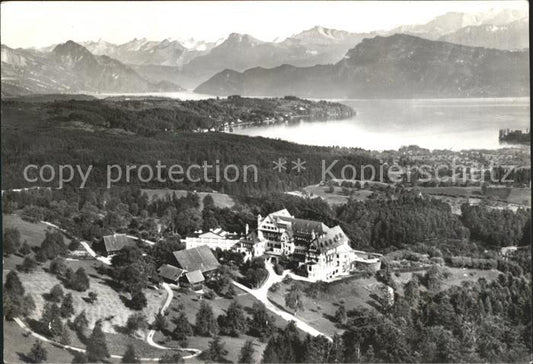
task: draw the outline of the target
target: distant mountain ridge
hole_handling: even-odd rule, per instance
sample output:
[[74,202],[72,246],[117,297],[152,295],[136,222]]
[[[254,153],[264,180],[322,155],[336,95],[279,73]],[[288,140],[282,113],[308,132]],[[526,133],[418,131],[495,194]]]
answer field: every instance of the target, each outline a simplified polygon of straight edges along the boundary
[[[401,26],[391,30],[384,34],[389,35],[399,33],[413,35],[433,40],[436,40],[445,35],[456,32],[461,29],[466,27],[486,25],[495,25],[497,26],[511,23],[520,19],[528,18],[527,12],[523,12],[518,10],[506,9],[498,11],[493,9],[489,11],[474,13],[469,13],[449,12],[437,17],[425,24]],[[471,44],[475,46],[484,46],[481,44]],[[498,47],[498,49],[507,49]]]
[[[70,81],[60,81],[68,75],[62,75],[61,66],[52,54],[57,45],[36,49],[5,49],[6,58],[19,57],[28,59],[30,65],[40,64],[45,67],[23,70],[7,63],[7,70],[2,72],[3,83],[15,91],[21,85],[28,90],[53,88],[57,91],[90,87],[101,87],[122,92],[128,87],[133,87],[129,91],[161,89],[172,89],[177,85],[192,89],[224,70],[242,72],[255,68],[272,68],[288,65],[296,67],[309,67],[318,65],[337,64],[352,49],[364,39],[397,34],[407,34],[426,39],[443,41],[470,46],[510,50],[529,49],[528,21],[528,13],[515,10],[492,10],[479,13],[462,13],[452,12],[441,15],[424,24],[402,26],[391,30],[380,30],[364,33],[357,33],[317,26],[304,30],[285,39],[271,42],[259,40],[247,34],[231,33],[227,38],[212,42],[199,41],[191,38],[168,38],[161,40],[151,40],[144,38],[137,38],[122,44],[115,44],[101,40],[79,43],[94,56],[97,64],[104,69],[117,68],[124,74],[128,73],[130,81],[113,81],[107,77],[107,81],[95,82],[89,78],[79,82],[71,77]],[[139,77],[149,84],[144,86]],[[48,65],[51,59],[55,65]],[[119,61],[121,66],[111,61]],[[19,55],[7,55],[14,52]],[[19,77],[28,77],[25,81]]]
[[241,72],[226,69],[199,86],[195,91],[215,95],[226,95],[237,94],[251,96],[273,96],[292,95],[304,97],[339,98],[416,98],[439,97],[482,97],[525,96],[529,94],[529,77],[525,77],[529,69],[529,51],[515,52],[465,46],[439,41],[433,41],[409,35],[399,34],[387,37],[377,36],[371,39],[366,39],[347,52],[344,58],[336,64],[307,67],[295,67],[291,65],[283,65],[272,69],[254,68]]
[[131,68],[117,60],[107,56],[96,56],[84,47],[72,41],[68,41],[54,47],[50,53],[43,53],[19,49],[14,49],[1,45],[2,77],[2,96],[38,93],[65,93],[96,92],[115,93],[167,91],[177,91],[183,88],[169,82],[162,82],[154,83],[146,80]]
[[528,18],[523,18],[513,22],[501,25],[486,24],[482,25],[464,27],[452,33],[446,34],[438,39],[441,40],[464,45],[475,46],[480,46],[490,48],[513,50],[520,50],[529,48],[529,22]]

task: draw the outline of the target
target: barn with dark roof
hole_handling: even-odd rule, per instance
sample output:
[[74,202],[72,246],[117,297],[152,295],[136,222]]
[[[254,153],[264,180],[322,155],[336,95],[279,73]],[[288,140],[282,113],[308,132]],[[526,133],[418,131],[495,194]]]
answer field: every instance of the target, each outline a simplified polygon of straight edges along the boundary
[[199,247],[173,252],[173,254],[177,262],[177,266],[189,272],[200,270],[203,274],[216,271],[220,265],[218,261],[208,246],[204,245]]

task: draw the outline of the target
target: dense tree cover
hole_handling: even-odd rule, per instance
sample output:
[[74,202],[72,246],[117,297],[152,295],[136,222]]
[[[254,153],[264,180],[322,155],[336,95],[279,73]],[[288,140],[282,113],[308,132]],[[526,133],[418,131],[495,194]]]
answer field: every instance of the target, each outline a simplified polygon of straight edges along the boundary
[[157,281],[159,279],[156,271],[155,264],[151,256],[143,256],[143,252],[138,248],[134,246],[126,246],[114,255],[111,261],[112,265],[112,276],[128,291],[132,293],[132,301],[134,296],[138,296],[142,289],[146,288],[150,280]]
[[[334,175],[339,176],[342,167],[349,164],[359,169],[361,165],[374,165],[379,172],[378,161],[359,149],[305,146],[282,141],[221,133],[159,132],[152,136],[134,135],[112,131],[108,128],[104,130],[88,131],[84,128],[62,127],[62,123],[43,119],[43,104],[32,104],[16,105],[3,103],[2,138],[3,189],[29,187],[34,185],[24,180],[23,171],[28,164],[42,165],[46,163],[55,166],[69,164],[74,166],[79,165],[85,172],[90,164],[94,166],[86,185],[100,188],[106,186],[107,166],[117,164],[121,166],[146,164],[155,167],[159,159],[164,166],[179,164],[185,169],[193,164],[202,165],[205,160],[210,166],[219,161],[221,181],[216,182],[216,171],[215,167],[208,169],[208,179],[204,178],[203,170],[193,170],[193,177],[199,177],[200,181],[173,182],[168,177],[168,170],[162,170],[166,182],[153,181],[149,183],[140,182],[136,172],[127,184],[124,174],[119,184],[139,185],[155,188],[168,187],[180,189],[202,189],[211,188],[224,193],[244,195],[262,191],[282,191],[318,183],[322,180],[322,160],[328,166],[335,160],[339,161],[331,170]],[[288,156],[295,160],[299,158],[306,161],[306,172],[297,174],[289,168],[287,173],[279,173],[272,169],[273,162]],[[224,167],[231,164],[239,166],[240,178],[235,182],[226,181],[223,177]],[[146,127],[157,124],[152,120],[148,124],[138,112],[132,112],[134,119],[127,124]],[[244,165],[256,165],[258,181],[253,182],[254,172],[250,169],[247,183],[243,179]],[[80,186],[81,179],[78,175],[70,182],[70,186]],[[39,127],[39,133],[31,132]],[[42,186],[54,186],[43,182]],[[32,212],[40,215],[38,209]],[[113,118],[111,114],[105,118]]]
[[353,110],[342,104],[323,101],[317,102],[295,98],[277,98],[266,99],[238,97],[234,98],[195,100],[182,100],[158,98],[128,100],[116,98],[110,98],[103,100],[79,100],[57,101],[45,104],[43,108],[47,115],[50,122],[80,122],[97,127],[121,129],[143,135],[151,135],[158,131],[175,131],[218,128],[229,122],[260,123],[266,119],[283,118],[288,114],[298,119],[305,118],[309,120],[335,118],[346,118],[353,115]]
[[461,205],[461,221],[470,231],[472,238],[477,239],[492,247],[498,247],[516,245],[526,245],[530,244],[531,234],[531,211],[523,209],[514,212],[509,210],[488,209],[478,205],[476,206],[465,204]]
[[449,238],[468,238],[468,232],[457,217],[452,214],[450,206],[444,202],[434,199],[420,198],[416,194],[404,192],[400,194],[396,200],[372,200],[363,202],[351,201],[339,207],[337,213],[338,219],[342,221],[341,226],[352,241],[352,245],[358,247],[371,247],[375,249],[382,249],[393,246],[400,247],[405,244],[412,244],[434,238],[444,239]]
[[307,337],[302,343],[292,323],[283,330],[278,330],[269,341],[263,355],[263,361],[275,363],[284,362],[500,362],[514,362],[527,361],[531,353],[532,285],[526,277],[516,277],[510,274],[501,274],[496,281],[489,282],[482,278],[475,282],[465,282],[461,285],[433,293],[421,290],[415,278],[404,286],[404,296],[396,295],[394,303],[388,310],[357,309],[348,312],[348,319],[342,337],[335,336],[332,343],[320,337],[314,338]]
[[[515,213],[507,210],[491,210],[484,206],[464,206],[462,218],[452,214],[450,207],[444,202],[403,190],[397,190],[392,198],[368,200],[364,202],[351,201],[334,209],[321,199],[302,198],[279,193],[247,197],[237,197],[236,205],[231,209],[215,208],[209,201],[201,211],[198,195],[191,193],[179,198],[174,194],[149,201],[147,195],[136,187],[125,188],[73,190],[33,190],[21,192],[6,192],[7,196],[16,207],[41,209],[46,219],[66,228],[71,235],[100,240],[102,235],[117,231],[144,236],[161,242],[150,249],[143,265],[128,267],[137,271],[174,263],[172,252],[183,248],[179,238],[203,227],[219,226],[227,230],[243,233],[246,225],[252,230],[256,225],[256,215],[264,215],[286,207],[293,216],[325,222],[327,226],[340,225],[348,236],[353,247],[384,252],[406,247],[413,252],[447,260],[455,255],[479,259],[498,259],[492,254],[487,252],[487,248],[496,248],[505,244],[527,245],[531,239],[530,210],[519,210]],[[47,237],[47,242],[37,255],[46,255],[66,251],[63,244],[53,242],[60,239],[60,233],[50,233],[54,238]],[[254,271],[246,272],[238,258],[223,252],[216,254],[230,265],[240,266],[245,279],[257,281],[261,276],[253,277]],[[145,228],[149,221],[154,226],[156,218],[163,230],[159,234],[154,227],[149,233]],[[113,223],[104,217],[110,214],[120,217]],[[494,265],[477,261],[472,266]],[[57,210],[59,206],[71,206],[65,210]],[[471,230],[474,238],[469,240]]]

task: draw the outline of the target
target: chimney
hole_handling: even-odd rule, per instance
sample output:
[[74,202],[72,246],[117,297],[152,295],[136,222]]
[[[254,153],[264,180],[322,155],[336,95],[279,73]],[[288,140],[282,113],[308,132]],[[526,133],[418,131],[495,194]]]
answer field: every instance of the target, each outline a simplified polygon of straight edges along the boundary
[[247,223],[245,226],[245,236],[248,236],[249,232],[249,226]]

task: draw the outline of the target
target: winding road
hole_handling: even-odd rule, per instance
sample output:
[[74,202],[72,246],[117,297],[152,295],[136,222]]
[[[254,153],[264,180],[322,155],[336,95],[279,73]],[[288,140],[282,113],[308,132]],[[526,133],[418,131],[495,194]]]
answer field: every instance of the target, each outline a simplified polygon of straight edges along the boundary
[[[147,333],[146,342],[151,346],[163,350],[174,350],[192,352],[192,354],[183,357],[183,359],[191,359],[201,354],[201,350],[194,348],[184,348],[176,349],[163,346],[156,343],[152,340],[155,334],[155,330],[151,330]],[[15,320],[20,327],[30,332],[34,336],[39,339],[65,349],[81,352],[85,352],[85,349],[73,347],[55,342],[41,335],[34,332],[26,326],[22,320],[16,317]],[[98,255],[90,246],[88,242],[84,241],[80,241],[80,243],[85,250],[95,259],[107,265],[111,265],[111,258]],[[166,310],[171,304],[173,297],[173,292],[170,286],[166,283],[161,283],[167,294],[167,296],[160,310],[160,313],[164,314]],[[60,231],[66,234],[68,232],[56,225],[46,221],[40,221],[44,224]],[[144,361],[156,361],[160,358],[140,358]],[[143,239],[140,240],[150,245],[154,245],[155,242]],[[112,358],[122,358],[122,356],[115,355],[111,355]],[[138,239],[135,237],[128,235],[128,237]]]
[[[166,283],[162,283],[163,287],[167,293],[167,297],[160,310],[160,314],[164,314],[166,310],[170,305],[172,301],[173,297],[173,292],[170,286]],[[155,330],[151,329],[148,333],[146,339],[147,343],[152,346],[159,349],[166,350],[171,350],[173,349],[158,344],[153,341],[154,333],[155,335]],[[201,354],[201,350],[194,348],[181,348],[178,350],[190,352],[194,353],[183,357],[183,359],[190,359],[195,357]]]
[[232,282],[235,286],[247,292],[263,303],[267,309],[287,321],[294,321],[297,327],[315,337],[321,335],[332,341],[332,338],[326,334],[314,328],[292,314],[274,305],[268,298],[268,292],[271,286],[276,283],[281,282],[286,276],[290,274],[289,271],[284,271],[282,275],[277,275],[274,271],[271,262],[265,262],[265,266],[268,272],[269,276],[262,286],[256,289],[251,289],[235,281]]

